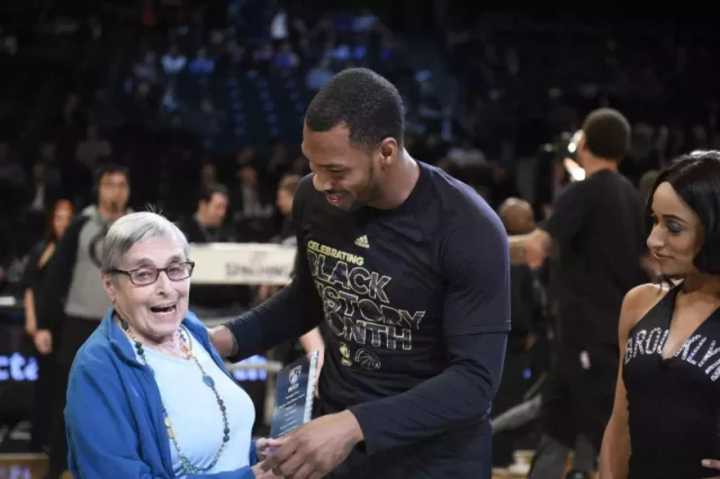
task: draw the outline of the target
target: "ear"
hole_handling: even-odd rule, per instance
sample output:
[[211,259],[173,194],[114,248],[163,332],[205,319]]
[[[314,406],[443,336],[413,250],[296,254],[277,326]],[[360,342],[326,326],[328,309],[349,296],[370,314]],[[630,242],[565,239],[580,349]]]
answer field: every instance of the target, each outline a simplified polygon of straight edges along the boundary
[[391,137],[387,137],[380,144],[378,150],[378,156],[380,163],[381,167],[386,168],[390,166],[394,161],[397,157],[399,152],[399,147],[398,143],[396,139]]
[[102,273],[101,278],[102,285],[112,304],[116,304],[115,303],[118,293],[115,284],[114,284],[112,275],[107,273]]
[[588,151],[586,138],[584,132],[583,133],[581,129],[578,133],[578,137],[576,145],[577,152],[584,151]]

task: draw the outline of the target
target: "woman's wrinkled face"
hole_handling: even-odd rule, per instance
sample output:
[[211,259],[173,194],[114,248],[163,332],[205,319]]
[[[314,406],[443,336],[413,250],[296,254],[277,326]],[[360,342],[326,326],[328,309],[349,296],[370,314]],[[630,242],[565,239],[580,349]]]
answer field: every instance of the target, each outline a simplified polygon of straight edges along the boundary
[[653,223],[652,231],[647,239],[647,245],[653,257],[657,262],[661,274],[672,277],[681,276],[698,271],[693,262],[703,243],[703,228],[699,217],[684,201],[676,192],[669,182],[662,182],[653,193],[651,212]]
[[[138,339],[153,343],[160,343],[172,339],[187,312],[190,288],[190,278],[177,281],[170,280],[166,271],[160,271],[156,282],[143,286],[138,286],[132,283],[128,275],[120,273],[107,273],[103,275],[103,284],[119,316],[128,322]],[[173,238],[153,237],[141,241],[132,246],[123,257],[120,264],[115,266],[117,270],[129,271],[140,270],[140,274],[152,278],[157,268],[170,268],[188,260],[179,242]]]

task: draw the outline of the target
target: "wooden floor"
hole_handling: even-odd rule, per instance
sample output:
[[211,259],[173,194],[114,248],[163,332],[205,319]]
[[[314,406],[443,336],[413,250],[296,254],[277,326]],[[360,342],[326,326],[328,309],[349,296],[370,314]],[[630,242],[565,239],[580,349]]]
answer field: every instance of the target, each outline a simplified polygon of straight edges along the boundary
[[[6,454],[0,454],[0,479],[44,479],[48,469],[48,459],[46,454],[38,453],[10,453]],[[62,476],[62,479],[73,479],[71,473],[67,472]]]
[[42,479],[47,472],[47,456],[44,454],[29,454],[16,453],[12,454],[0,454],[0,479]]

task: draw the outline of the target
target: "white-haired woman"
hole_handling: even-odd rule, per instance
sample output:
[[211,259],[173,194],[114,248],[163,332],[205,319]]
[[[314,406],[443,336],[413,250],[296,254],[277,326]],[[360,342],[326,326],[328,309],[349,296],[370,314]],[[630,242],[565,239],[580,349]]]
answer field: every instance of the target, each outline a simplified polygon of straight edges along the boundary
[[205,327],[187,307],[194,264],[188,257],[189,248],[185,236],[174,224],[158,214],[143,212],[124,216],[113,224],[105,237],[101,269],[103,285],[113,305],[97,329],[77,353],[70,375],[66,416],[70,468],[75,478],[251,478],[264,476],[257,461],[251,431],[255,415],[252,401],[227,372],[220,357],[209,342]]

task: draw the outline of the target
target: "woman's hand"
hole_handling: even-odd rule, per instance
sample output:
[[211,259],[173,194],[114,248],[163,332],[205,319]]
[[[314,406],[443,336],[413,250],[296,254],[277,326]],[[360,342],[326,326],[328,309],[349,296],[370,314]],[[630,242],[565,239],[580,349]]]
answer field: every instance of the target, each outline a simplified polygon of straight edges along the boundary
[[282,479],[281,476],[276,476],[270,468],[268,471],[263,471],[262,466],[263,462],[259,462],[251,467],[256,479]]
[[255,442],[257,455],[259,462],[264,461],[272,451],[272,448],[268,444],[268,438],[258,438]]
[[52,334],[50,330],[44,329],[40,329],[35,332],[33,338],[34,344],[38,351],[42,354],[48,354],[52,352],[53,341]]

